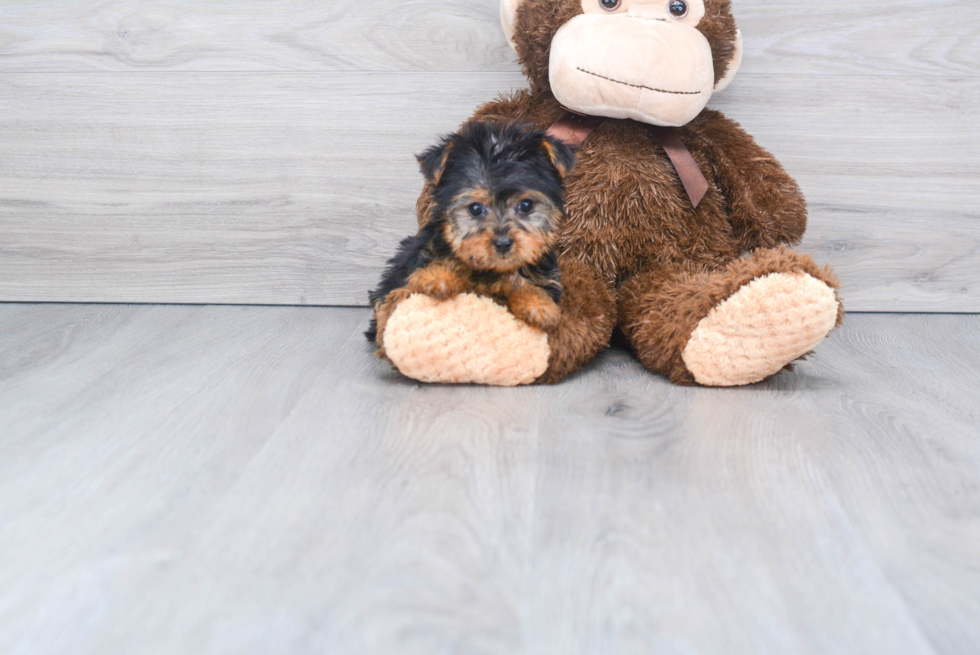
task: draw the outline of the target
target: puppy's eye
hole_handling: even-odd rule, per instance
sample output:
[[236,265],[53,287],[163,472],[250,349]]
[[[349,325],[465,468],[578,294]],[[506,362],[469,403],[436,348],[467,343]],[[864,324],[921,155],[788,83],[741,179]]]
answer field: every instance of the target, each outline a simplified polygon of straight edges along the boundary
[[517,209],[519,213],[524,214],[529,214],[534,208],[534,202],[528,199],[524,199],[517,205]]
[[622,0],[599,0],[599,4],[604,10],[609,11],[614,11],[618,9],[622,4]]
[[668,3],[668,12],[674,17],[679,19],[685,17],[688,12],[688,4],[682,0],[673,0]]
[[486,209],[484,205],[480,203],[471,203],[467,208],[470,215],[475,218],[478,218],[482,216],[486,213]]

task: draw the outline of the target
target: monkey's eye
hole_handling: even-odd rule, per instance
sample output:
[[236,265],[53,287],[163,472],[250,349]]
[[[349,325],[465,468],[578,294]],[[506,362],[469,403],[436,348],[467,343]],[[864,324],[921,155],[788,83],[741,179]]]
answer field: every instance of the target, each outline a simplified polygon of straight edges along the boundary
[[470,215],[475,218],[478,218],[482,216],[486,213],[486,209],[484,205],[480,203],[471,203],[467,208]]
[[519,213],[524,214],[530,214],[534,208],[534,202],[528,199],[524,199],[518,204],[517,209]]
[[688,12],[688,4],[682,0],[673,0],[668,3],[668,9],[670,14],[676,18],[680,19],[686,16]]
[[604,10],[609,11],[614,11],[618,9],[622,4],[622,0],[599,0],[599,4]]

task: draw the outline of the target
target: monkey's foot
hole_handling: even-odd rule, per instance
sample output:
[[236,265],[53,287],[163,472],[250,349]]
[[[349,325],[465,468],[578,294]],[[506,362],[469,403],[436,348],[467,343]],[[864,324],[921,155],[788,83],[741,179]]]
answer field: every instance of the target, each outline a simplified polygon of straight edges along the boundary
[[443,302],[421,294],[412,295],[397,306],[388,319],[384,329],[383,340],[386,355],[402,374],[419,381],[441,383],[475,383],[499,386],[514,386],[532,383],[547,371],[550,352],[547,334],[521,322],[503,307],[484,297],[465,293]]
[[809,352],[836,326],[840,306],[833,288],[806,273],[773,273],[752,280],[714,308],[697,325],[682,354],[685,365],[699,384],[710,386],[738,386],[760,381],[778,372],[791,362]]

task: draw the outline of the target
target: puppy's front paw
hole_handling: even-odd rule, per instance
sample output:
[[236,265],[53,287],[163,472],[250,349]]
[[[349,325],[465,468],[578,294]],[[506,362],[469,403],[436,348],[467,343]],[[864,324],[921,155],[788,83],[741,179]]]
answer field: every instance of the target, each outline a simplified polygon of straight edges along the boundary
[[516,292],[509,297],[508,304],[513,314],[518,318],[533,327],[543,330],[551,329],[558,324],[561,310],[548,295],[538,289]]
[[545,330],[553,329],[558,324],[560,317],[560,308],[552,302],[548,302],[530,308],[518,317],[533,327]]
[[466,284],[454,270],[440,266],[435,266],[419,270],[413,274],[410,281],[410,286],[412,290],[442,301],[448,300],[466,291]]

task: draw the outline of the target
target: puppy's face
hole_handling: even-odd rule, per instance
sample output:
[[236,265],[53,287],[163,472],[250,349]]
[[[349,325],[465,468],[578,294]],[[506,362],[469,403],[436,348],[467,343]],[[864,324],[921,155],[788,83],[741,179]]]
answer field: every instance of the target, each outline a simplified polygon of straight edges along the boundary
[[563,213],[562,179],[572,165],[572,153],[566,146],[545,136],[542,132],[515,125],[481,122],[469,124],[420,158],[426,177],[434,186],[435,218],[442,221],[442,234],[458,258],[474,269],[506,273],[537,262],[554,243]]
[[526,265],[536,263],[554,243],[557,228],[561,219],[561,209],[542,193],[533,189],[517,190],[500,197],[483,187],[460,193],[446,214],[443,235],[457,256],[473,269],[494,271],[500,273],[512,272]]

